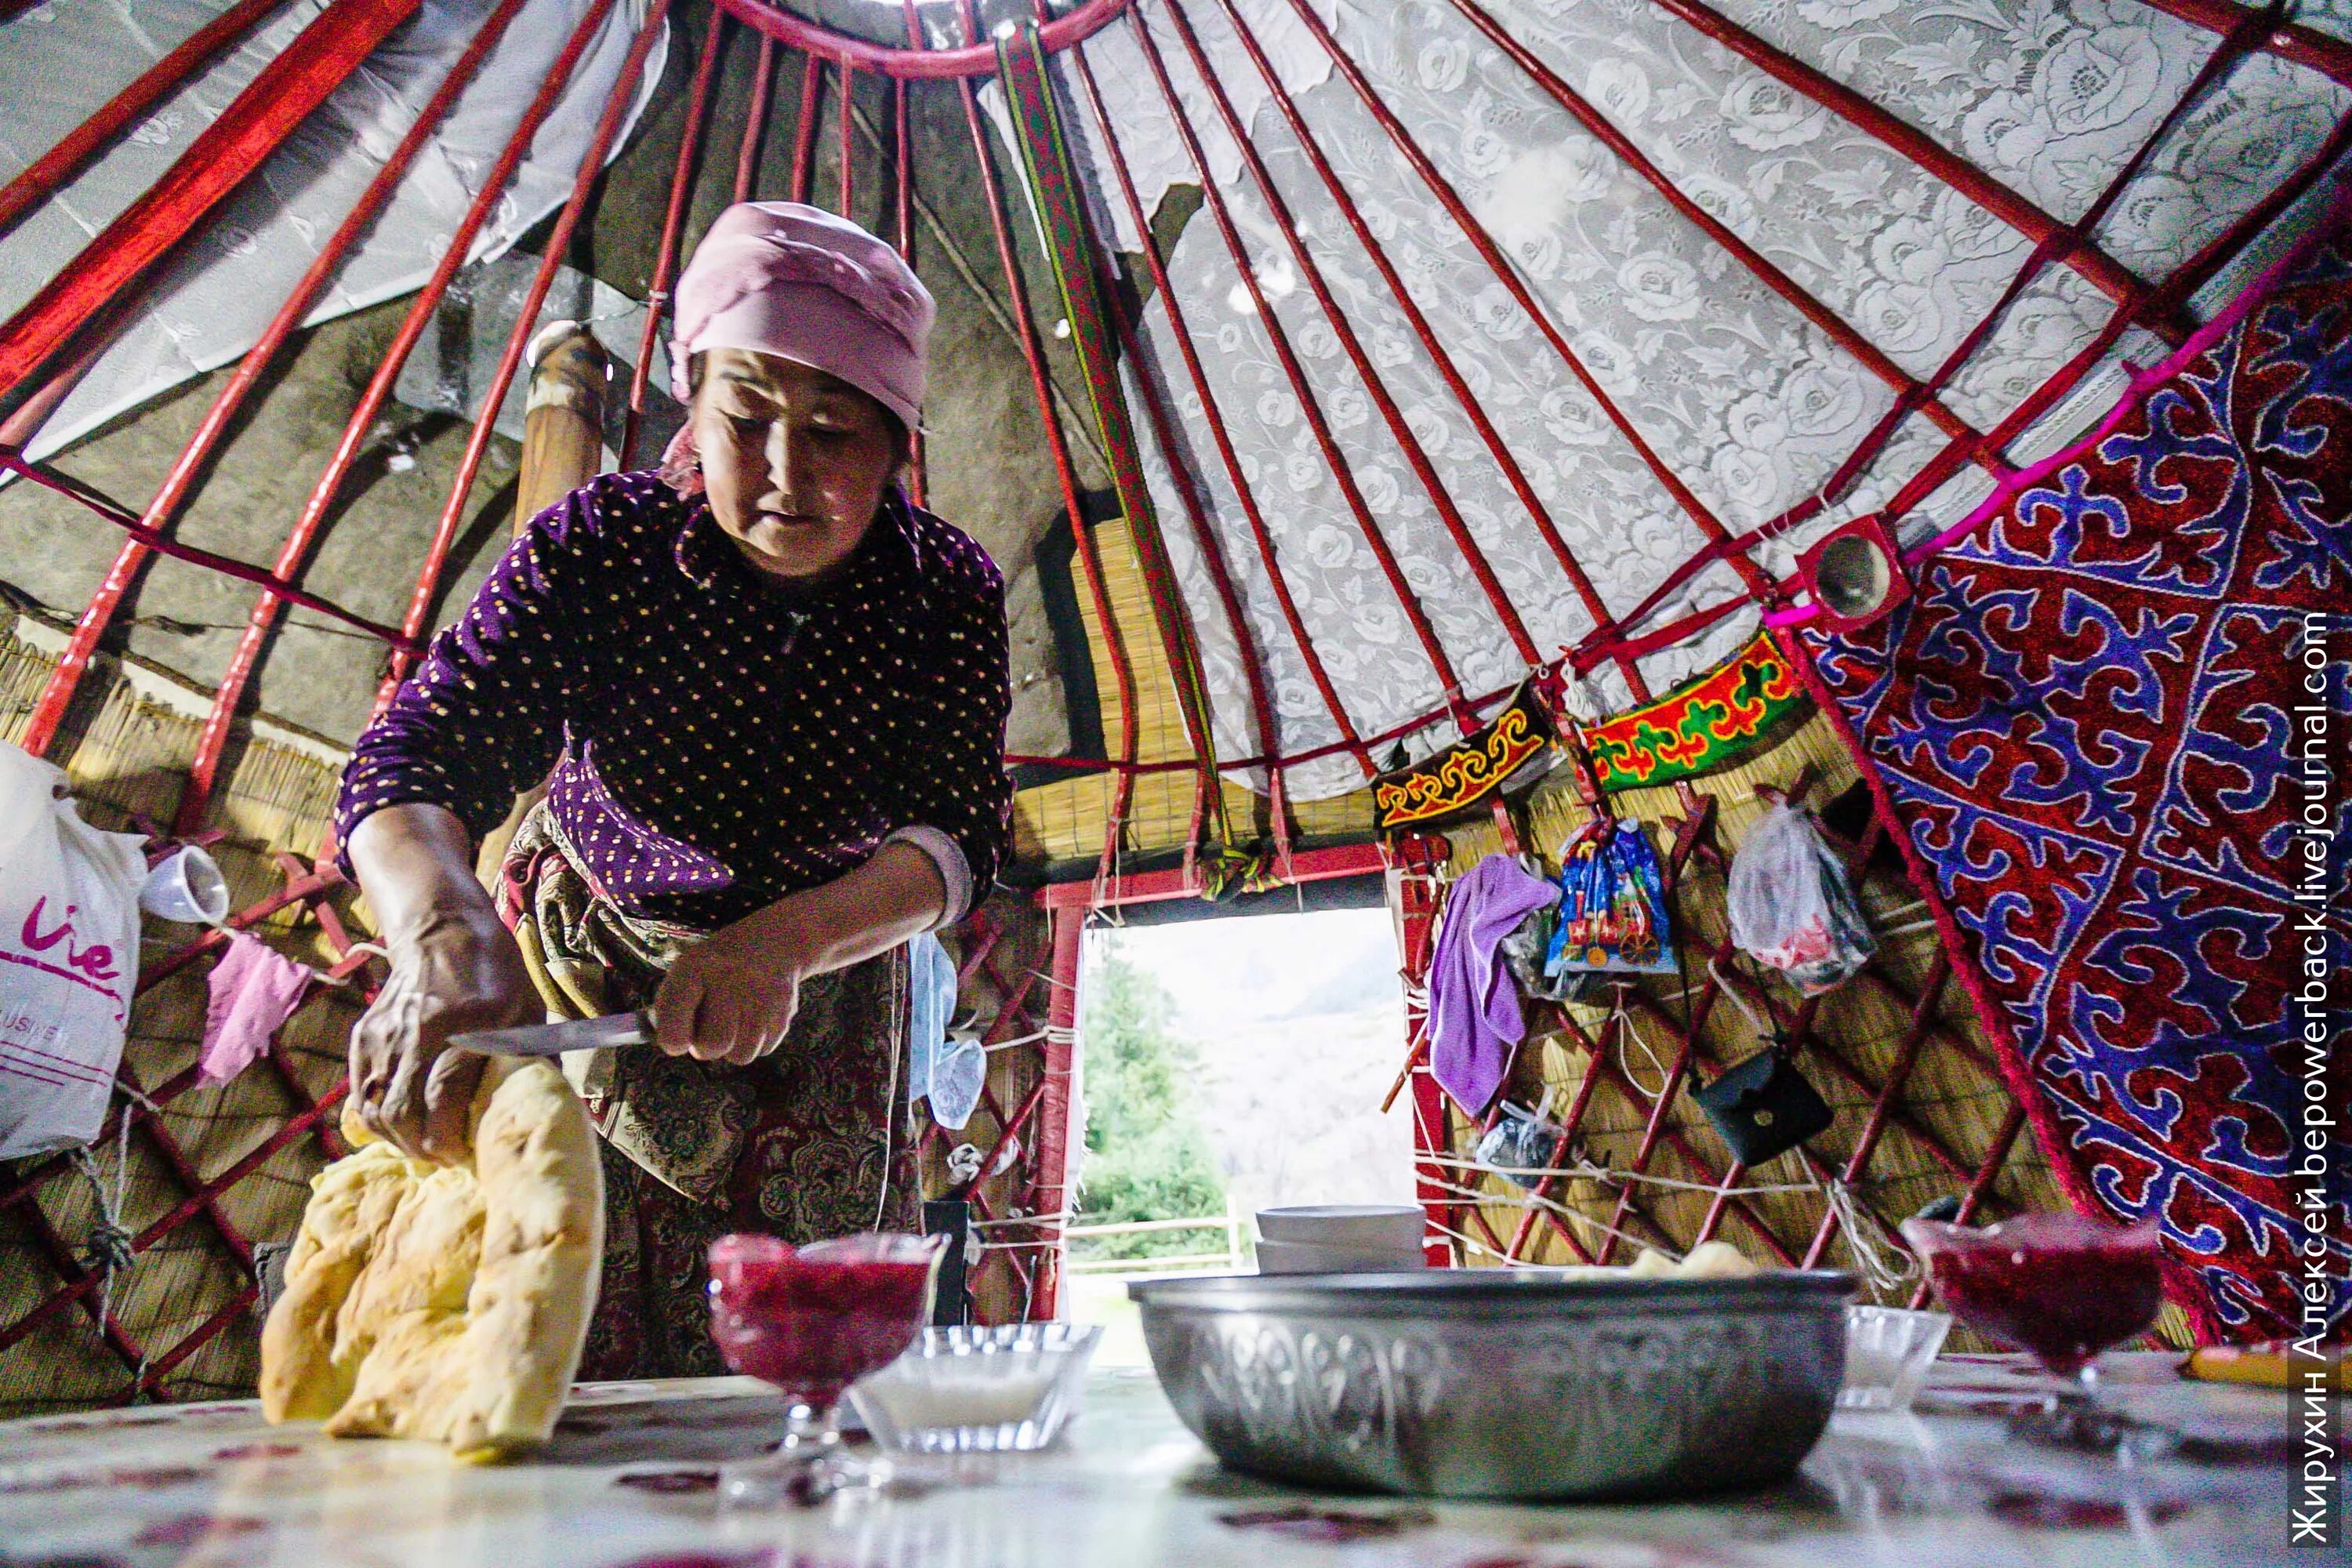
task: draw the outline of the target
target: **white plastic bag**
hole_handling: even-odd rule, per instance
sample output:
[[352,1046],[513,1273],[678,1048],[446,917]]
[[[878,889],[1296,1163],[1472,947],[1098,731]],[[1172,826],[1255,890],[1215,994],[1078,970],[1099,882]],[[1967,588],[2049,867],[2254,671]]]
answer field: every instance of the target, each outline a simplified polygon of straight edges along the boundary
[[1822,837],[1810,814],[1783,803],[1769,811],[1740,846],[1728,877],[1727,903],[1734,944],[1762,963],[1783,973],[1804,995],[1819,995],[1841,984],[1861,969],[1874,951],[1874,942],[1843,868]]
[[0,1160],[88,1144],[99,1132],[121,1057],[139,962],[139,892],[147,874],[140,837],[101,832],[82,822],[66,791],[66,774],[14,745],[0,741]]

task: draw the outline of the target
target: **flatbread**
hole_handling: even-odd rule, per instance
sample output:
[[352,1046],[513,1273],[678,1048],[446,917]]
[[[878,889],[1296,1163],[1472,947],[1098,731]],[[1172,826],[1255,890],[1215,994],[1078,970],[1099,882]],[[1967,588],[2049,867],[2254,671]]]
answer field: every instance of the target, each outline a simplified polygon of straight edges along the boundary
[[356,1152],[319,1173],[286,1273],[286,1285],[263,1330],[260,1394],[268,1420],[321,1419],[331,1436],[394,1436],[444,1442],[463,1459],[494,1460],[547,1441],[577,1367],[598,1289],[604,1236],[604,1194],[597,1149],[584,1108],[551,1063],[490,1058],[472,1107],[473,1164],[446,1168],[410,1160],[344,1117],[344,1131]]

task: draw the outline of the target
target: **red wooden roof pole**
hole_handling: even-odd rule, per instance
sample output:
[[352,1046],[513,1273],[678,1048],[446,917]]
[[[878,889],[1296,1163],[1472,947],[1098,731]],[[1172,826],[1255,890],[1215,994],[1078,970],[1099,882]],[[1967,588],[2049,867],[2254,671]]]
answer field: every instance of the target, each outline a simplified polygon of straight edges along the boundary
[[[1395,149],[1413,168],[1508,292],[1609,420],[1670,496],[1712,542],[1730,539],[1729,530],[1664,460],[1595,377],[1484,226],[1391,109],[1306,0],[1292,0],[1293,8],[1369,110],[1387,132]],[[1563,563],[1596,620],[1596,630],[1612,629],[1614,624],[1598,593],[1562,545]],[[1638,698],[1648,695],[1637,674],[1628,675]]]
[[[910,126],[910,85],[903,79],[889,79],[893,96],[896,247],[911,267],[914,263],[912,211],[915,174],[912,163],[912,141]],[[919,429],[908,432],[909,449],[906,480],[910,497],[918,507],[926,504],[925,442]],[[920,48],[922,41],[915,0],[901,0],[910,48]]]
[[[1896,518],[1916,507],[1983,452],[2001,453],[2097,367],[2128,328],[2175,311],[2352,149],[2352,111],[2348,111],[2313,157],[2163,281],[2154,286],[2137,309],[2118,308],[2089,344],[2033,391],[1999,424],[1972,441],[1950,441],[1897,491],[1882,511]],[[1739,536],[1710,545],[1674,567],[1624,622],[1635,625],[1685,581],[1734,548],[1745,552],[1822,511],[1822,495],[1815,495]],[[1822,494],[1837,494],[1835,479]]]
[[[910,162],[909,86],[901,79],[892,79],[897,172],[896,206],[897,247],[904,257],[912,259],[912,208],[913,173]],[[921,48],[922,41],[916,0],[900,0],[909,47]]]
[[[1233,580],[1211,508],[1188,464],[1182,460],[1182,434],[1157,381],[1134,323],[1121,314],[1117,321],[1122,349],[1127,355],[1156,440],[1166,458],[1172,481],[1180,494],[1234,638],[1236,652],[1248,685],[1253,717],[1268,776],[1271,822],[1278,853],[1289,858],[1286,794],[1272,700],[1255,636]],[[1369,770],[1370,758],[1360,753]]]
[[[1592,134],[1678,211],[1727,251],[1760,282],[1780,297],[1870,372],[1899,394],[1916,387],[1916,380],[1868,339],[1676,186],[1634,143],[1475,0],[1451,0],[1455,8]],[[1937,398],[1924,401],[1919,411],[1948,434],[1959,437],[1972,433],[1969,425]]]
[[254,79],[173,164],[0,327],[0,395],[12,390],[58,351],[82,323],[185,237],[210,210],[249,175],[393,29],[415,15],[421,0],[335,0]]
[[284,578],[250,563],[187,545],[142,525],[135,512],[90,486],[46,465],[29,463],[15,449],[0,448],[0,472],[16,475],[78,503],[126,531],[151,550],[261,587],[266,595],[318,612],[395,647],[406,640],[398,630],[360,616],[339,604],[305,591]]
[[854,161],[853,116],[856,71],[845,64],[838,72],[839,103],[838,207],[839,215],[854,222]]
[[[751,199],[772,110],[773,77],[778,47],[775,38],[761,35],[751,96],[739,144],[732,197],[734,203],[742,203]],[[711,26],[714,33],[724,13],[714,8]]]
[[[2094,342],[1992,430],[1978,438],[1988,448],[1998,448],[2016,439],[2095,366],[2129,324],[2119,314]],[[1744,601],[1736,597],[1697,611],[1636,639],[1590,639],[1576,646],[1563,662],[1586,669],[1628,652],[1646,653],[1683,639],[1742,608]],[[1971,443],[1953,443],[1947,447],[1881,510],[1895,518],[1913,508],[1969,462]],[[1675,569],[1666,586],[1654,591],[1639,609],[1622,618],[1627,624],[1638,621],[1667,595],[1673,586],[1725,556],[1704,552]],[[1448,715],[1442,707],[1417,714],[1364,739],[1375,747],[1429,726]],[[1337,752],[1340,746],[1326,745],[1289,755],[1285,761],[1293,767]],[[1470,699],[1473,707],[1481,710],[1508,696],[1516,686],[1496,689]],[[1769,536],[1755,531],[1729,542],[1741,550]],[[1230,765],[1251,766],[1257,759],[1244,758]],[[2346,137],[2342,149],[2352,152],[2352,136]],[[1727,557],[1735,565],[1744,557],[1735,554]],[[2222,255],[2218,243],[2211,253]]]
[[[1286,203],[1233,103],[1179,0],[1168,0],[1165,8],[1199,79],[1252,174],[1254,182],[1317,300],[1396,442],[1524,662],[1541,664],[1543,656],[1395,401],[1331,291]],[[1444,375],[1452,368],[1417,310],[1407,300],[1408,318]],[[1343,207],[1368,246],[1371,238],[1349,203]],[[1394,582],[1401,595],[1410,593],[1400,573]],[[1135,24],[1139,34],[1147,31],[1139,14]],[[1387,276],[1384,258],[1374,258]],[[1475,405],[1465,388],[1464,402]],[[1321,156],[1309,142],[1311,155]],[[1375,548],[1386,552],[1385,541]]]
[[[1471,422],[1525,510],[1564,566],[1581,595],[1592,592],[1550,514],[1534,490],[1521,466],[1468,385],[1323,152],[1313,132],[1234,0],[1217,0],[1300,145],[1414,331],[1421,339],[1442,379]],[[1606,617],[1595,594],[1586,604],[1597,622]],[[1530,665],[1543,662],[1538,653],[1528,658]]]
[[[841,33],[760,0],[719,0],[719,5],[754,27],[811,55],[865,71],[898,79],[942,80],[992,76],[998,67],[993,47],[983,42],[950,49],[902,48]],[[1041,43],[1045,52],[1058,51],[1092,36],[1126,10],[1130,0],[1087,0],[1040,26]]]
[[[650,0],[642,24],[616,78],[595,131],[579,163],[574,184],[546,242],[541,265],[524,299],[496,372],[485,389],[483,403],[413,593],[403,629],[413,638],[425,635],[449,549],[463,521],[466,503],[493,434],[499,406],[520,366],[541,310],[629,111],[646,59],[662,32],[670,0]],[[415,662],[414,655],[396,650],[377,700],[380,711]]]
[[[613,6],[613,0],[598,0],[575,27],[454,233],[435,272],[421,289],[346,424],[344,432],[279,553],[277,575],[289,580],[299,569],[404,364],[434,316],[437,305],[490,212],[496,208],[531,141]],[[191,831],[201,823],[246,684],[280,611],[274,599],[257,601],[202,732],[176,820],[178,831]],[[498,381],[460,473],[459,496],[471,478],[506,381]],[[407,668],[408,653],[395,649],[384,698]],[[565,228],[550,247],[538,296],[570,232]],[[446,525],[428,558],[426,570],[436,574],[450,531]],[[537,308],[534,297],[518,327],[527,331]],[[652,23],[638,43],[647,47],[655,28]],[[655,16],[667,8],[667,0],[655,0]],[[520,339],[509,345],[519,357]],[[641,66],[642,49],[631,58]],[[623,73],[633,81],[635,67]],[[592,176],[596,164],[583,166]]]
[[[1079,967],[1087,911],[1084,909],[1065,909],[1049,912],[1052,984],[1047,1003],[1047,1025],[1040,1084],[1043,1089],[1031,1205],[1037,1214],[1057,1215],[1066,1211],[1070,1195],[1068,1183],[1071,1085],[1076,1067]],[[1032,1316],[1055,1316],[1060,1270],[1049,1264],[1037,1282],[1031,1307]],[[1050,1227],[1055,1244],[1047,1256],[1058,1260],[1061,1226]]]
[[804,57],[800,100],[798,105],[794,153],[790,195],[791,201],[804,204],[809,202],[823,84],[822,65],[819,57],[812,52]]
[[[1285,331],[1267,298],[1217,182],[1148,26],[1138,15],[1130,18],[1132,28],[1163,97],[1200,181],[1205,203],[1216,223],[1242,281],[1335,479],[1438,677],[1446,708],[1465,733],[1475,728],[1475,719],[1465,701],[1459,679],[1386,541],[1339,448]],[[1276,213],[1276,225],[1288,223],[1287,214]],[[1236,139],[1246,150],[1247,139],[1236,132]]]
[[[1720,537],[1725,531],[1693,493],[1680,483],[1591,374],[1486,230],[1382,100],[1307,0],[1292,0],[1293,8],[1331,58],[1335,70],[1350,83],[1359,99],[1388,133],[1395,149],[1415,170],[1496,276],[1652,472],[1710,537]],[[1548,515],[1538,513],[1539,528],[1597,628],[1614,625],[1605,601]],[[1620,668],[1637,700],[1646,700],[1651,693],[1635,663],[1625,659]]]
[[[518,11],[523,0],[506,0],[489,15],[372,181],[213,401],[138,521],[145,530],[169,530],[206,468],[215,448],[280,349],[337,273],[347,253],[373,227],[455,100],[473,78]],[[45,755],[114,616],[152,551],[136,539],[124,545],[84,611],[35,708],[21,744],[35,755]]]
[[[2152,288],[2136,303],[2119,304],[2090,344],[2050,376],[1990,431],[1951,442],[1899,489],[1883,514],[1899,518],[1971,462],[2006,471],[2005,448],[2097,365],[2126,329],[2167,315],[2185,299],[2193,279],[2210,275],[2334,162],[2352,139],[2352,113],[2347,113],[2318,154],[2163,283]],[[1894,435],[1915,399],[1906,393],[1864,437],[1819,493],[1735,540],[1715,542],[1675,567],[1621,624],[1636,625],[1676,588],[1718,558],[1739,562],[1746,551],[1824,510],[1824,500],[1837,496]],[[2263,17],[2257,13],[2223,40],[2158,125],[2143,141],[2070,230],[2092,232],[2206,90],[2260,42]],[[1957,374],[1981,346],[2003,315],[2063,245],[2067,229],[2039,244],[2001,296],[1920,389],[1930,392]],[[1723,601],[1634,639],[1600,642],[1589,637],[1570,652],[1580,668],[1631,647],[1647,650],[1680,640],[1733,611],[1738,601]]]
[[[1111,310],[1120,342],[1152,429],[1201,549],[1235,642],[1236,657],[1243,666],[1262,755],[1278,756],[1279,742],[1256,641],[1235,591],[1208,507],[1181,453],[1180,430],[1154,378],[1134,324],[1115,303]],[[1292,852],[1284,772],[1278,762],[1267,766],[1269,817],[1276,855],[1286,862]],[[1203,770],[1190,834],[1196,840],[1213,775]]]
[[711,88],[724,44],[725,13],[714,9],[704,37],[701,58],[698,62],[646,308],[646,319],[631,378],[617,467],[624,472],[633,468],[653,358],[677,273],[684,225],[693,190],[698,163],[708,132],[711,108]]
[[[1084,514],[1066,442],[1054,402],[1051,383],[1014,249],[1003,193],[996,175],[973,85],[966,79],[957,84],[986,201],[1008,298],[1065,502],[1081,575],[1100,624],[1120,703],[1118,761],[1131,766],[1116,771],[1100,866],[1107,873],[1115,861],[1132,800],[1139,733],[1135,682],[1126,640],[1113,611],[1103,577],[1098,549]],[[971,0],[963,0],[961,15],[971,37],[979,38],[979,18]]]
[[[1171,334],[1197,396],[1230,485],[1239,499],[1276,601],[1307,669],[1336,725],[1368,778],[1378,771],[1360,739],[1312,643],[1279,566],[1271,535],[1216,406],[1176,295],[1156,247],[1123,148],[1118,142],[1086,51],[1081,46],[1069,54],[1108,157],[1125,206],[1141,239],[1141,256],[1157,297],[1169,315]],[[1136,382],[1143,387],[1156,441],[1184,497],[1203,554],[1235,635],[1241,658],[1249,676],[1264,766],[1267,769],[1276,833],[1286,833],[1280,741],[1253,635],[1214,524],[1183,458],[1180,439],[1130,321],[1119,316],[1123,340]]]
[[0,447],[20,447],[34,437],[45,423],[114,342],[117,331],[131,319],[133,300],[126,294],[92,315],[74,334],[69,351],[56,356],[41,386],[23,396],[0,422]]
[[2118,302],[2137,303],[2147,284],[2084,234],[2063,235],[2064,225],[2022,195],[1853,89],[1789,54],[1698,0],[1651,0],[1653,4],[1759,68],[1801,95],[1857,127],[2037,243],[2063,237],[2070,240],[2061,256],[2062,263]]
[[[2090,344],[2034,390],[1990,432],[1949,443],[1902,488],[1885,510],[1895,517],[1907,511],[1966,466],[1988,455],[1996,456],[2091,372],[2128,327],[2169,321],[2189,294],[2302,195],[2352,146],[2352,113],[2345,115],[2316,155],[2256,204],[2167,279],[2117,308]],[[1836,497],[1892,437],[1905,407],[1899,403],[1864,438],[1820,492],[1734,540],[1715,543],[1678,564],[1624,621],[1635,625],[1684,582],[1731,549],[1748,550],[1824,510],[1824,499]],[[2260,16],[2231,33],[2167,115],[2072,229],[2090,233],[2212,80],[2261,42]],[[2041,242],[2008,290],[1935,375],[1937,386],[1961,366],[2063,238]]]
[[[1837,498],[1879,452],[1924,398],[1936,395],[1970,362],[2012,307],[2047,267],[2078,237],[2094,234],[2147,163],[2211,87],[2259,42],[2264,20],[2260,16],[2233,31],[2208,58],[2177,100],[2078,218],[2042,237],[2002,293],[1925,382],[1900,396],[1866,435],[1820,492],[1822,498]],[[2150,287],[2135,279],[2110,318],[2146,321]],[[1988,451],[2006,460],[2001,447],[1989,447]],[[2167,341],[2176,347],[2186,336],[2176,333]]]
[[[2152,309],[2173,309],[2212,278],[2347,153],[2352,153],[2352,111],[2347,111],[2319,152],[2300,169],[2156,288],[2150,296]],[[2091,343],[1980,439],[1998,448],[2018,438],[2103,361],[2106,353],[2135,321],[2131,312],[2117,311]],[[1957,443],[1945,448],[1899,490],[1885,510],[1889,516],[1898,516],[1919,504],[1964,464],[1968,455]]]
[[11,227],[25,213],[71,180],[83,165],[169,92],[176,89],[281,4],[283,0],[240,0],[173,48],[48,151],[0,189],[0,234]]
[[[2260,47],[2290,62],[2317,71],[2342,85],[2352,86],[2352,43],[2303,24],[2288,23],[2276,27],[2261,39]],[[2233,0],[2142,0],[2152,8],[2212,32],[2228,33],[2260,13]]]
[[[2001,452],[2095,369],[2127,329],[2179,309],[2189,296],[2273,221],[2352,147],[2352,111],[2339,120],[2321,151],[2133,306],[2119,307],[2088,345],[2033,391],[1995,427],[1971,442],[1950,442],[1899,489],[1885,510],[1889,516],[1901,516],[1946,482],[1979,450]],[[2207,62],[2196,81],[2098,198],[2081,224],[2086,230],[2124,191],[2137,170],[2189,108],[2206,85],[2257,43],[2259,28],[2249,26],[2231,36]],[[1803,520],[1793,511],[1760,526],[1744,538],[1759,542]]]

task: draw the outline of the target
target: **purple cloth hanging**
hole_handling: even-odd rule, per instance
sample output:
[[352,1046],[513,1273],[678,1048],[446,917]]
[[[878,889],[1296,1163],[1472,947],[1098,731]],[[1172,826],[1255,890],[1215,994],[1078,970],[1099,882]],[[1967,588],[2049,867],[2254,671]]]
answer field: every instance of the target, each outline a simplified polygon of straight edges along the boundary
[[1519,996],[1504,972],[1498,946],[1530,913],[1557,900],[1558,887],[1528,872],[1514,858],[1496,853],[1486,858],[1454,884],[1447,900],[1430,966],[1428,1030],[1433,1070],[1440,1084],[1472,1115],[1481,1114],[1501,1087],[1525,1028]]
[[247,931],[238,931],[230,936],[228,948],[209,973],[206,1019],[200,1058],[200,1083],[214,1084],[230,1080],[265,1053],[273,1036],[299,1005],[315,973],[308,967],[286,958]]

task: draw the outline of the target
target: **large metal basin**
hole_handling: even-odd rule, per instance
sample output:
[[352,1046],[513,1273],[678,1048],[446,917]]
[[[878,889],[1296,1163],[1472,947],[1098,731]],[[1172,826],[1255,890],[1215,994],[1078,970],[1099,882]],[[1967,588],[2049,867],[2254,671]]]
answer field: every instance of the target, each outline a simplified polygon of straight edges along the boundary
[[1843,1373],[1846,1274],[1784,1271],[1738,1280],[1575,1279],[1494,1269],[1407,1274],[1167,1279],[1129,1284],[1159,1381],[1184,1423],[1231,1468],[1286,1482],[1449,1497],[1566,1500],[1671,1496],[1766,1484],[1790,1475],[1824,1430]]

